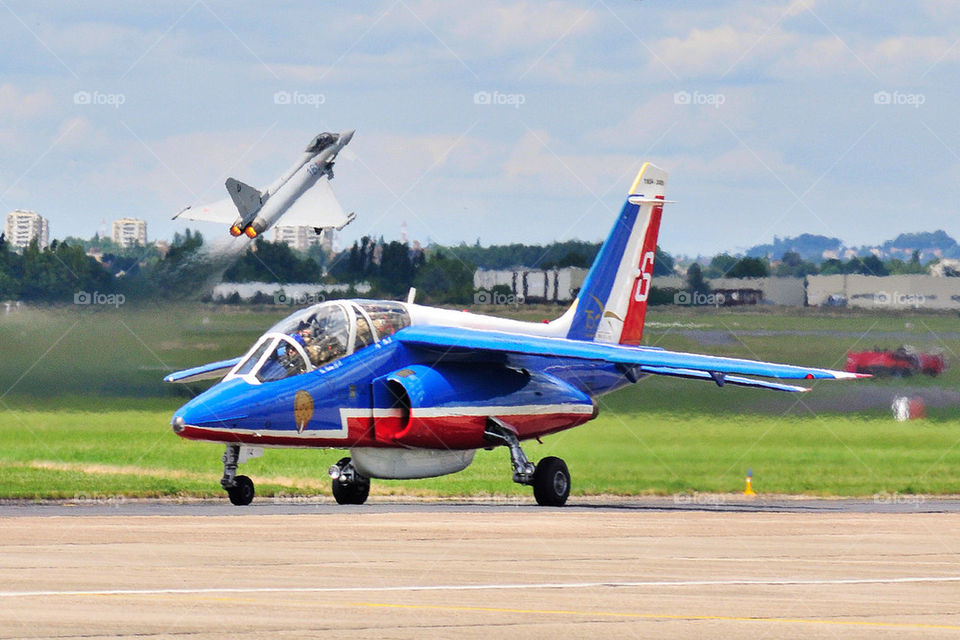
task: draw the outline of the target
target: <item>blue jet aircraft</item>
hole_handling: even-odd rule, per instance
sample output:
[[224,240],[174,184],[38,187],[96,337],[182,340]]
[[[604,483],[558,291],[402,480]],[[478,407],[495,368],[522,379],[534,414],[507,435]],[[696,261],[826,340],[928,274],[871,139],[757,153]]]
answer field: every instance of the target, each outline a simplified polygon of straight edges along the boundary
[[846,379],[861,375],[825,369],[669,351],[640,345],[652,277],[667,174],[649,163],[642,167],[630,190],[622,210],[570,309],[550,323],[532,323],[392,301],[354,300],[327,301],[293,313],[263,334],[244,356],[171,374],[164,380],[183,383],[210,378],[223,379],[181,407],[172,418],[173,432],[184,438],[225,444],[221,484],[235,505],[248,505],[254,497],[254,482],[237,472],[238,464],[270,447],[348,449],[349,455],[330,468],[333,494],[339,504],[364,504],[372,479],[403,479],[433,477],[458,472],[470,465],[477,449],[504,446],[509,450],[514,482],[532,486],[537,504],[559,506],[566,502],[572,484],[565,461],[551,456],[532,464],[520,443],[581,425],[598,415],[595,399],[653,374],[790,392],[808,391],[782,380]]

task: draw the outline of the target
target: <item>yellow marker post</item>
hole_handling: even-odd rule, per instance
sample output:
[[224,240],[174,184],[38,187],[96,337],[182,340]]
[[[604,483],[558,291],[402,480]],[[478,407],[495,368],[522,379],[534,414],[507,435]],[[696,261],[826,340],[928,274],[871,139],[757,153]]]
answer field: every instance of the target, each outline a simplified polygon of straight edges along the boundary
[[752,469],[748,469],[746,480],[746,487],[743,495],[753,496],[757,495],[752,488]]

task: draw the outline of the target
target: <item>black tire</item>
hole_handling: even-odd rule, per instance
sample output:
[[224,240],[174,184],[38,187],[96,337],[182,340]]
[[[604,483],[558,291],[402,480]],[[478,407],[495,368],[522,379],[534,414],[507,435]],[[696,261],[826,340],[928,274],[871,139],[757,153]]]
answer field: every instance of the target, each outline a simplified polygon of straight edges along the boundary
[[332,493],[337,503],[343,505],[363,505],[368,498],[370,486],[369,481],[345,484],[335,479],[332,483]]
[[[369,480],[365,479],[361,479],[360,481],[352,483],[344,483],[337,480],[332,480],[332,493],[337,503],[343,505],[359,505],[364,504],[368,497],[370,486]],[[337,466],[343,468],[350,464],[352,458],[348,457],[344,457],[337,462]]]
[[255,489],[253,481],[248,477],[243,475],[235,476],[235,486],[227,489],[228,495],[231,503],[238,506],[245,506],[251,503],[255,495]]
[[540,506],[563,506],[569,496],[571,485],[570,475],[566,464],[562,459],[551,456],[542,459],[537,465],[534,473],[533,484],[535,499]]

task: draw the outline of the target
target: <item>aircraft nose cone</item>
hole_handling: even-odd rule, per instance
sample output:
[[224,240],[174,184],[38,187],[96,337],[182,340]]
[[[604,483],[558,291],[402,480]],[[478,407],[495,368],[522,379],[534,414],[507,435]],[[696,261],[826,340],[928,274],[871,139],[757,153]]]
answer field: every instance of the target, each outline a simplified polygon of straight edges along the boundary
[[356,130],[351,130],[341,134],[339,138],[339,142],[342,146],[348,144],[351,140]]
[[240,379],[233,379],[216,385],[197,396],[181,407],[174,415],[171,421],[171,426],[175,433],[181,433],[188,427],[213,427],[217,428],[234,427],[245,419],[249,411],[248,400],[249,385]]

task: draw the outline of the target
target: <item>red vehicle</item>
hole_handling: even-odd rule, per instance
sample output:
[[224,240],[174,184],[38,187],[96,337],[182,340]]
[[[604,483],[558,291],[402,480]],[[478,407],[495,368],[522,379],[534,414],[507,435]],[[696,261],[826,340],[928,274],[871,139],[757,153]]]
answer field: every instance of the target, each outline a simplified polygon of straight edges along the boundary
[[945,370],[946,364],[943,353],[922,353],[911,347],[905,345],[893,350],[875,348],[869,351],[851,352],[847,353],[846,371],[857,373],[867,373],[877,376],[906,376],[921,373],[932,376],[937,376]]
[[936,376],[943,372],[946,368],[946,362],[943,353],[919,353],[918,356],[920,364],[920,369],[922,373],[932,376]]

